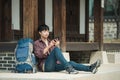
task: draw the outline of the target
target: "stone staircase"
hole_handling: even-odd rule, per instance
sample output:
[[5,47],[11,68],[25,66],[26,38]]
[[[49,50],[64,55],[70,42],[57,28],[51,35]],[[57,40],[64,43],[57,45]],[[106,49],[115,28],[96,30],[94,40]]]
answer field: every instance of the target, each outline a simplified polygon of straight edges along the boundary
[[30,73],[26,73],[28,74],[24,73],[8,73],[4,72],[0,73],[0,80],[120,80],[120,64],[102,64],[99,69],[97,73],[95,74],[93,74],[89,72],[80,71],[79,74],[67,74],[66,71],[58,72],[44,72]]

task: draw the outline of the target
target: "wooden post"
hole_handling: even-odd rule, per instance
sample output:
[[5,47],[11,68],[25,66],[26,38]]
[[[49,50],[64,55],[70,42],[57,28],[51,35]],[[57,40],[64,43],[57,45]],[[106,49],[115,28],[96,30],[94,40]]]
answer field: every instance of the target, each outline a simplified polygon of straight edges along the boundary
[[2,38],[1,36],[2,34],[1,35],[2,23],[2,1],[4,0],[0,0],[0,42]]
[[61,12],[62,16],[62,22],[61,29],[62,27],[61,31],[62,29],[62,34],[61,39],[62,37],[61,47],[62,51],[66,51],[66,0],[61,0],[62,2],[62,8]]
[[61,0],[53,0],[53,19],[54,17],[53,21],[54,27],[53,29],[54,33],[54,37],[60,37],[61,39]]
[[85,16],[86,14],[85,20],[86,18],[85,23],[85,41],[88,42],[89,40],[89,0],[85,0],[86,4],[85,2],[85,11],[86,9],[85,13],[86,11]]
[[64,53],[66,50],[66,0],[54,0],[54,36],[56,37],[60,37],[61,43],[61,48]]
[[[2,34],[1,36],[4,42],[5,41],[11,41],[13,37],[12,30],[12,25],[11,27],[12,23],[11,25],[12,21],[11,10],[12,12],[11,4],[12,6],[11,1],[13,0],[3,0],[3,11],[2,15],[3,19],[2,20],[2,32],[1,30]],[[4,34],[4,35],[3,36],[3,34]]]
[[23,36],[24,38],[27,37],[34,39],[35,35],[34,35],[37,29],[36,29],[38,26],[38,13],[37,15],[38,11],[37,13],[38,9],[37,7],[38,5],[38,0],[23,0]]
[[103,12],[104,4],[101,2],[105,0],[94,0],[94,41],[97,42],[98,42],[99,46],[99,50],[102,51],[103,49]]

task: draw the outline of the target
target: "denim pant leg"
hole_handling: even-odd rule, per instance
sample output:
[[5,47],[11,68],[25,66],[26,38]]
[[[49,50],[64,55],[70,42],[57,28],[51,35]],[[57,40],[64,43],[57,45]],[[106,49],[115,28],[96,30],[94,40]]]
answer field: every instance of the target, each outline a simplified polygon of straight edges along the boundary
[[66,69],[63,64],[56,64],[55,67],[55,71],[61,71]]
[[[73,65],[73,68],[79,71],[89,71],[87,72],[91,71],[90,66],[85,65],[77,63],[73,61],[70,61],[69,63],[72,67]],[[58,71],[65,70],[64,65],[60,64],[56,64],[55,69],[55,71]]]
[[[57,70],[58,71],[62,69],[64,69],[69,66],[71,66],[66,60],[63,55],[61,51],[58,47],[57,48],[56,46],[47,58],[45,62],[45,71],[47,72],[56,71]],[[58,66],[56,70],[56,62],[57,60],[61,62],[60,63],[64,66],[61,67],[61,65],[58,69]]]
[[89,71],[87,72],[91,71],[90,68],[90,66],[85,65],[77,63],[73,61],[68,62],[73,66],[73,68],[77,69],[75,70],[84,71]]

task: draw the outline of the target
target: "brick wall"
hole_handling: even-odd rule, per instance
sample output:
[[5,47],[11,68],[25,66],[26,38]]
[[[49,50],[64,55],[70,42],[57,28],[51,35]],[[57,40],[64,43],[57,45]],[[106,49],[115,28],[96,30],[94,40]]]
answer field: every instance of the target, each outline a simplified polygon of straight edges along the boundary
[[15,61],[14,63],[15,59],[14,54],[13,52],[0,52],[0,71],[4,71],[2,70],[7,71],[13,71],[15,66]]
[[75,52],[71,51],[69,52],[70,54],[70,60],[74,61],[78,63],[89,63],[91,52],[92,51],[73,51]]

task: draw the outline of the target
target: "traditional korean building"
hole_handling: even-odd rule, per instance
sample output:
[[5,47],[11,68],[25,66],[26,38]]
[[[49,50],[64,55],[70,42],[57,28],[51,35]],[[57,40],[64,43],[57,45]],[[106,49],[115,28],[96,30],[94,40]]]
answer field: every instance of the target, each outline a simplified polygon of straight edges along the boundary
[[120,0],[105,0],[107,1],[101,0],[0,0],[0,61],[0,69],[5,69],[12,70],[14,65],[12,65],[12,69],[9,64],[6,64],[7,68],[3,68],[3,64],[7,62],[7,60],[12,62],[8,62],[10,63],[14,63],[14,57],[12,58],[10,57],[15,55],[13,53],[17,42],[19,39],[28,37],[33,39],[34,40],[38,39],[37,28],[39,25],[43,24],[47,24],[50,28],[50,38],[59,37],[61,41],[61,48],[63,52],[69,52],[70,54],[71,59],[76,61],[79,62],[83,62],[87,63],[89,62],[91,53],[95,51],[115,51],[119,52],[120,50]]

